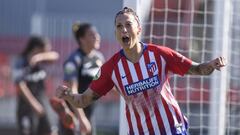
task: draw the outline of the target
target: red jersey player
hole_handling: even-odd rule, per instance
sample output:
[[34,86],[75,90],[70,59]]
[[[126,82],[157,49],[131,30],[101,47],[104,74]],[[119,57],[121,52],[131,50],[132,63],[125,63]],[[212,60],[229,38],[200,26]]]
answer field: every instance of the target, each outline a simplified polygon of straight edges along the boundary
[[187,130],[188,124],[186,119],[182,113],[176,100],[172,94],[168,79],[170,73],[182,75],[186,74],[205,75],[211,74],[215,69],[220,70],[220,68],[226,65],[225,59],[222,57],[217,58],[209,62],[203,63],[196,63],[169,48],[150,44],[143,43],[139,41],[139,36],[141,32],[141,28],[138,17],[132,9],[126,7],[117,13],[115,19],[115,35],[122,48],[122,49],[113,56],[103,65],[87,90],[82,94],[72,94],[67,86],[60,86],[57,90],[57,96],[66,100],[73,105],[77,107],[85,107],[89,105],[94,101],[108,92],[115,86],[118,90],[121,96],[125,99],[126,105],[125,115],[127,120],[128,130],[128,134],[133,135],[183,135],[187,134]]

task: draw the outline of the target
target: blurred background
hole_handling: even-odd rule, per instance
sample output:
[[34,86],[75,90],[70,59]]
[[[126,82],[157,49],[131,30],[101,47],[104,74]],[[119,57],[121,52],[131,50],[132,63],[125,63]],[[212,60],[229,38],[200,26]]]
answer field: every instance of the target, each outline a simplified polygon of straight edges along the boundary
[[[116,13],[124,6],[129,6],[135,9],[140,17],[143,27],[142,40],[144,41],[167,46],[174,49],[197,62],[208,61],[219,56],[227,57],[228,65],[222,72],[215,72],[210,76],[184,76],[186,77],[173,76],[171,82],[174,93],[189,121],[190,128],[189,133],[193,135],[210,135],[214,134],[219,135],[240,135],[240,27],[240,0],[151,0],[147,1],[141,0],[73,0],[69,1],[63,0],[21,0],[21,2],[14,0],[1,0],[0,3],[0,135],[16,135],[16,120],[15,116],[16,92],[12,79],[12,65],[14,60],[24,47],[30,35],[37,34],[48,37],[53,45],[53,50],[60,52],[60,58],[54,65],[46,67],[49,75],[47,81],[47,93],[49,97],[53,95],[55,89],[62,81],[63,75],[62,66],[63,62],[68,56],[77,46],[70,29],[74,21],[89,22],[96,26],[101,36],[101,45],[100,49],[107,60],[120,48],[114,37],[114,18]],[[123,112],[120,106],[120,99],[116,92],[112,91],[97,102],[93,119],[97,135],[115,135],[119,134],[119,129],[124,131],[124,123],[121,122],[120,112]],[[56,116],[53,111],[49,108],[52,116],[51,121],[53,125],[56,125]],[[120,131],[120,135],[125,133]]]
[[[103,0],[99,1],[93,0],[73,0],[69,1],[61,0],[24,0],[20,2],[15,0],[1,0],[0,3],[0,135],[12,135],[16,134],[16,89],[15,89],[12,77],[12,66],[15,59],[23,50],[29,38],[32,34],[42,35],[49,38],[54,50],[60,53],[60,59],[53,65],[49,65],[46,67],[48,75],[47,82],[47,93],[49,97],[53,95],[56,88],[62,81],[63,77],[63,63],[73,50],[74,50],[78,47],[72,34],[72,24],[77,21],[91,23],[96,26],[101,36],[101,47],[100,49],[107,60],[119,47],[116,43],[114,36],[114,21],[115,13],[122,8],[122,1]],[[99,134],[118,134],[119,118],[119,98],[116,93],[110,94],[101,99],[97,102],[95,113],[102,117],[93,117]],[[49,110],[52,115],[52,124],[56,126],[56,115],[49,106]]]

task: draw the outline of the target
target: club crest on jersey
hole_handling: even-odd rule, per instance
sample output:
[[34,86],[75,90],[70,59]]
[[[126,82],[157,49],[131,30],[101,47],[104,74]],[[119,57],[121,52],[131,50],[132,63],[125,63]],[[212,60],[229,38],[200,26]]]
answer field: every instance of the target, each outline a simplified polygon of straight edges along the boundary
[[147,65],[148,72],[149,70],[152,74],[153,73],[157,70],[156,63],[154,62],[151,62],[148,64]]
[[141,92],[145,91],[146,90],[151,89],[159,85],[160,83],[160,79],[159,81],[158,75],[156,75],[154,76],[149,78],[136,82],[135,82],[131,84],[123,86],[125,87],[125,90],[128,96]]
[[100,68],[97,73],[94,77],[93,80],[98,80],[100,78],[101,74],[101,68]]

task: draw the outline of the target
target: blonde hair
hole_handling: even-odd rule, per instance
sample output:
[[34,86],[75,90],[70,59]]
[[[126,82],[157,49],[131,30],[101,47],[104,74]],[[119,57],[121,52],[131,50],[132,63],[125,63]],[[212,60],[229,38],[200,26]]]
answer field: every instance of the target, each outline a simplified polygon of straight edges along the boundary
[[84,37],[86,33],[86,31],[92,27],[93,26],[89,23],[83,23],[77,22],[72,25],[72,30],[75,38],[79,45],[80,44],[81,44],[79,40],[79,38]]

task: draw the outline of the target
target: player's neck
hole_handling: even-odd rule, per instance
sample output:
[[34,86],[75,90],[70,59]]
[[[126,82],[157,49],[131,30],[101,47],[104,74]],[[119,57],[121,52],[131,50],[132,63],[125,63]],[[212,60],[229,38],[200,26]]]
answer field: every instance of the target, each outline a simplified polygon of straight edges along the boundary
[[143,45],[141,43],[137,43],[133,48],[129,49],[124,49],[124,53],[128,60],[132,62],[133,63],[134,63],[138,62],[142,54],[143,50]]
[[86,47],[82,47],[81,49],[83,52],[84,53],[87,55],[91,54],[91,53],[93,49]]

